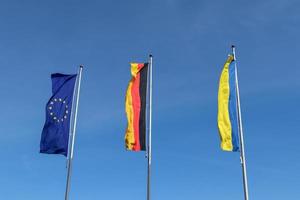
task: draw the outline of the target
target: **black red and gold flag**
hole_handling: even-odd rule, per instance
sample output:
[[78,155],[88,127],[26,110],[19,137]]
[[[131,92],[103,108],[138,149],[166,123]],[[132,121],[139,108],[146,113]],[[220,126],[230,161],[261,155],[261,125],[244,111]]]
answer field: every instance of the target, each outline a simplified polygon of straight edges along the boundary
[[147,93],[148,63],[131,63],[131,71],[132,77],[127,89],[126,96],[126,100],[125,104],[128,123],[125,138],[125,144],[127,150],[136,151],[146,151],[146,109]]

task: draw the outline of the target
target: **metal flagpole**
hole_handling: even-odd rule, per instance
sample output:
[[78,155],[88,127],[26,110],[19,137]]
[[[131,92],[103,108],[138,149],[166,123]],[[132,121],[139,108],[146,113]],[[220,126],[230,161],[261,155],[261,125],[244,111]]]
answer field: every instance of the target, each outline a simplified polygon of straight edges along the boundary
[[243,180],[244,192],[244,196],[245,200],[249,200],[248,193],[248,183],[247,176],[246,163],[244,145],[244,139],[242,123],[241,109],[240,102],[239,88],[238,79],[237,65],[236,60],[236,56],[235,47],[236,46],[232,45],[232,53],[234,58],[235,64],[235,79],[236,85],[237,103],[237,109],[238,121],[239,137],[241,150],[240,152],[240,156],[243,174]]
[[151,168],[152,150],[152,146],[151,142],[152,138],[152,60],[153,56],[151,55],[149,55],[149,81],[148,92],[149,90],[148,97],[149,102],[148,117],[148,149],[147,153],[148,163],[147,182],[147,200],[150,200],[150,188]]
[[[79,96],[80,92],[81,80],[83,67],[81,64],[79,68],[78,79],[76,83],[76,86],[74,91],[75,93],[76,91],[76,97],[74,93],[73,97],[71,117],[71,122],[73,123],[70,123],[71,127],[70,128],[69,144],[68,159],[68,163],[67,180],[65,196],[65,200],[69,200],[70,184],[71,177],[72,165],[73,155],[74,149],[75,137],[76,131],[77,115],[79,100]],[[74,99],[76,99],[76,102],[75,107],[73,107],[74,103]],[[74,109],[74,114],[73,112]],[[71,142],[70,140],[71,138]]]

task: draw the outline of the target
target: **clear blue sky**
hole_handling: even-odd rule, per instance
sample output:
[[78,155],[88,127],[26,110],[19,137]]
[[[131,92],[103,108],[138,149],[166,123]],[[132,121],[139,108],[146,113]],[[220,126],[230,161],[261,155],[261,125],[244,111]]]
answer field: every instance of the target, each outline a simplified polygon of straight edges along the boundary
[[124,107],[125,91],[130,78],[129,61],[145,62],[149,53],[154,54],[153,125],[153,200],[218,200],[234,200],[243,199],[242,176],[238,153],[222,152],[219,147],[219,139],[216,122],[218,81],[222,66],[232,43],[236,44],[240,81],[241,97],[248,168],[250,200],[300,200],[300,119],[299,115],[300,89],[300,68],[299,63],[300,39],[300,2],[296,0],[235,1],[199,0],[124,0],[78,1],[54,0],[48,1],[30,0],[26,1],[2,0],[0,4],[0,89],[1,93],[0,104],[0,199],[11,200],[29,199],[34,200],[58,200],[64,197],[66,175],[65,160],[63,156],[38,154],[40,137],[45,118],[44,107],[51,94],[50,74],[54,72],[75,73],[79,64],[85,64],[82,85],[71,192],[71,200],[138,200],[145,199],[146,189],[146,160],[143,153],[125,152],[123,139],[126,122]]

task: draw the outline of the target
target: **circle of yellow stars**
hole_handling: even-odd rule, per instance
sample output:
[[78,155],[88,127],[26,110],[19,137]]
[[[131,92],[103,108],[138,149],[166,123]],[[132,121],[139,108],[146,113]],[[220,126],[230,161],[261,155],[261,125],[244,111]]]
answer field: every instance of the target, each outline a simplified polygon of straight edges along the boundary
[[[54,99],[50,101],[50,103],[48,107],[49,113],[51,117],[53,120],[54,121],[58,123],[63,122],[66,120],[67,120],[69,112],[67,102],[61,98],[54,98]],[[54,114],[53,109],[53,107],[55,103],[62,103],[65,108],[64,114],[62,118],[60,118]]]

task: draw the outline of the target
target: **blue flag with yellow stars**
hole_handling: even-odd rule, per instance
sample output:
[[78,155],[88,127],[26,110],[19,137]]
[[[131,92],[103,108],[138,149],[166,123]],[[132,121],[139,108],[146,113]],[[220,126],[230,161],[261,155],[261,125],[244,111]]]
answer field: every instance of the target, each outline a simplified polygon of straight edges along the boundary
[[70,129],[70,122],[72,105],[73,95],[75,87],[76,79],[77,75],[68,75],[56,73],[51,75],[52,83],[52,95],[46,105],[46,121],[42,133],[40,145],[40,153],[53,154],[61,154],[67,156],[68,154],[69,133]]

